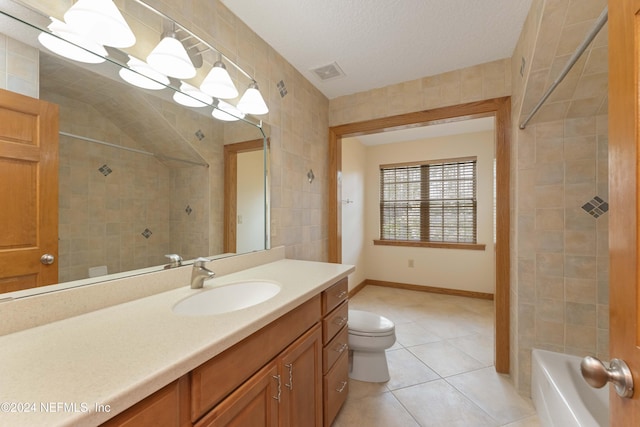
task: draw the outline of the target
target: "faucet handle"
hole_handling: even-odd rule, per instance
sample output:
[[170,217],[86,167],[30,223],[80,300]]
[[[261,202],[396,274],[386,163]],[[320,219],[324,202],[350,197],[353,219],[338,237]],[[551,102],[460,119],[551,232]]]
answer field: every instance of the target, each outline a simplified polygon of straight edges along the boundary
[[170,267],[177,267],[182,265],[183,260],[181,256],[177,254],[167,254],[164,256],[170,260],[169,268]]
[[206,262],[212,261],[208,258],[204,257],[198,257],[194,262],[194,266],[197,267],[204,267]]

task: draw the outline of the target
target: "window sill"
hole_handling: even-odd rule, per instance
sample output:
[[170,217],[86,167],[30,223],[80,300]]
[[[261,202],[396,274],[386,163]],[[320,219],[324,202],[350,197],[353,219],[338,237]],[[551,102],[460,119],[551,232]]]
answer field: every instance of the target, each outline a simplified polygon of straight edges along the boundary
[[381,240],[377,239],[373,241],[374,245],[391,246],[416,247],[423,247],[447,249],[453,249],[476,250],[484,251],[487,245],[483,244],[461,243],[428,242],[415,241],[393,240]]

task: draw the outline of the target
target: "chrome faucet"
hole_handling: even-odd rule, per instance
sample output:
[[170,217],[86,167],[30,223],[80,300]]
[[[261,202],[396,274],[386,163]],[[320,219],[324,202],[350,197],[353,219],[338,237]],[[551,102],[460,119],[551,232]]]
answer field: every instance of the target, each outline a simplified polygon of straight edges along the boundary
[[170,263],[164,266],[164,269],[168,269],[178,267],[182,265],[183,260],[181,256],[177,254],[168,254],[164,256],[169,259]]
[[201,257],[196,259],[193,265],[190,286],[193,289],[199,289],[203,287],[203,283],[205,279],[212,278],[215,276],[215,273],[205,267],[205,263],[211,260]]

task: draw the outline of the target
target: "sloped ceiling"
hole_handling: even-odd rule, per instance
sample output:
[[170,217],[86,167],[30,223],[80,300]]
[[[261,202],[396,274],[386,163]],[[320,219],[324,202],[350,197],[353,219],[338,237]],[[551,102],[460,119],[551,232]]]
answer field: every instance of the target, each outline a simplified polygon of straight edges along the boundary
[[[86,70],[55,56],[40,53],[40,86],[43,99],[50,93],[58,94],[90,105],[102,115],[138,144],[138,148],[155,154],[159,160],[174,166],[181,166],[176,162],[169,162],[168,158],[176,158],[197,163],[205,163],[191,144],[196,138],[195,134],[200,128],[209,129],[215,120],[208,115],[204,115],[171,102],[157,97],[142,89],[138,89]],[[188,133],[176,124],[177,118],[189,114],[194,125]],[[197,125],[197,121],[203,121],[202,127]],[[67,129],[59,130],[74,133]]]

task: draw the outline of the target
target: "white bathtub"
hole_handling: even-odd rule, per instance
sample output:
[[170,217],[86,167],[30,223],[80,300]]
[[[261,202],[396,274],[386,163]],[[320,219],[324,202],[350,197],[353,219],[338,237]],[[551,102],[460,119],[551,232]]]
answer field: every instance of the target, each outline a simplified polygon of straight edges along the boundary
[[532,353],[532,371],[531,394],[542,427],[609,427],[609,386],[599,389],[594,389],[585,382],[580,373],[580,357],[542,350],[534,349]]

